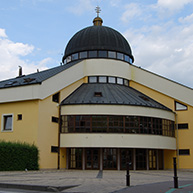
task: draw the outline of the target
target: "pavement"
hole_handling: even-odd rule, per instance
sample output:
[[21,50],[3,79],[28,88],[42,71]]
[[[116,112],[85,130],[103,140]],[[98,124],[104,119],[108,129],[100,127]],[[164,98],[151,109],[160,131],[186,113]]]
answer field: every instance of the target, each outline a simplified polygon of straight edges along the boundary
[[193,193],[193,170],[178,170],[178,189],[174,188],[173,174],[173,170],[165,170],[143,171],[130,171],[130,186],[126,186],[126,171],[120,171],[106,170],[102,171],[92,170],[41,170],[39,171],[31,171],[9,172],[0,172],[0,192],[4,192],[3,189],[6,192],[14,189],[21,190],[20,192],[27,192],[31,191],[36,192],[52,192],[85,193],[137,193],[141,193],[145,192],[152,193]]

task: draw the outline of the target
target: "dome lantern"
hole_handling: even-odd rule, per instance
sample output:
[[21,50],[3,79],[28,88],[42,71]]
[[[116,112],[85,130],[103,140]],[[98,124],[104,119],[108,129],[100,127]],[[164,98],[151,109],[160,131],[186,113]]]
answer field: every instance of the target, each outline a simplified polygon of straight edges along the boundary
[[99,16],[99,14],[101,10],[99,6],[97,6],[95,10],[97,14],[97,18],[96,16],[93,21],[94,26],[102,26],[103,21]]

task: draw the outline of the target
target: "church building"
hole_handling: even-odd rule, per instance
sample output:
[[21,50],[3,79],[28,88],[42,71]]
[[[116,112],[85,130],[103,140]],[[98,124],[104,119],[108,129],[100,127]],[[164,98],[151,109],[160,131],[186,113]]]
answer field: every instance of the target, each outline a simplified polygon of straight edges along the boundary
[[126,162],[130,162],[130,170],[159,170],[172,168],[173,157],[177,157],[178,169],[193,169],[193,143],[192,139],[193,133],[193,89],[173,81],[134,65],[134,57],[130,46],[126,39],[117,31],[109,27],[103,25],[103,21],[98,15],[93,21],[93,25],[85,28],[73,35],[66,46],[62,60],[62,65],[46,70],[27,75],[20,73],[18,77],[0,82],[0,140],[24,142],[37,145],[39,152],[39,163],[41,169],[57,169],[106,170],[126,170]]

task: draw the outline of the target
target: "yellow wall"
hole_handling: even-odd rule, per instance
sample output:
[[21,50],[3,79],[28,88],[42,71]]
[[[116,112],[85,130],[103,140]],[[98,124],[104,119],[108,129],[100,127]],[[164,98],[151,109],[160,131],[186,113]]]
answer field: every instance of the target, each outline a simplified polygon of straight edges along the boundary
[[[37,145],[39,150],[39,154],[40,160],[39,159],[40,168],[48,169],[50,168],[54,169],[58,168],[58,153],[51,153],[51,146],[58,146],[58,140],[59,124],[52,122],[52,116],[59,118],[59,104],[52,101],[52,95],[42,100],[33,100],[17,102],[5,103],[0,103],[0,126],[1,124],[3,114],[13,114],[13,131],[3,132],[2,133],[0,129],[0,140],[11,141],[27,142],[28,143]],[[60,102],[70,94],[78,87],[83,83],[87,82],[87,78],[83,78],[69,86],[60,91]],[[61,166],[66,167],[66,160],[65,150],[60,151],[64,157],[61,157]],[[18,114],[22,114],[22,120],[17,120]]]
[[40,159],[39,164],[40,162],[40,168],[52,168],[57,169],[57,158],[58,154],[56,153],[52,153],[51,150],[51,146],[58,146],[58,124],[53,122],[52,121],[52,116],[57,117],[59,117],[59,112],[58,103],[52,101],[52,96],[49,96],[49,97],[45,99],[40,101],[39,106],[39,113],[38,118],[39,116],[38,125],[38,140],[37,138],[40,155]]
[[[130,86],[136,89],[152,98],[166,106],[174,111],[177,115],[177,123],[188,123],[189,125],[189,129],[182,129],[178,130],[178,135],[176,130],[176,132],[177,144],[180,150],[181,149],[190,149],[190,155],[180,155],[177,161],[179,161],[179,168],[183,169],[192,168],[193,168],[193,144],[192,140],[193,132],[193,117],[192,119],[193,113],[193,107],[186,104],[188,106],[188,110],[184,111],[175,111],[175,99],[167,96],[161,93],[146,87],[133,81],[130,81]],[[170,162],[171,159],[174,154],[172,151],[165,150],[164,153],[164,164],[166,168],[171,168],[173,167]],[[177,101],[179,102],[184,104],[182,101]]]
[[182,168],[186,169],[189,168],[193,168],[193,138],[192,140],[193,132],[193,107],[189,106],[187,111],[177,111],[176,110],[177,114],[178,123],[188,123],[189,125],[189,129],[179,129],[178,131],[179,145],[179,149],[190,149],[190,155],[180,155],[179,158],[179,167]]
[[[40,151],[40,168],[58,168],[58,153],[51,153],[51,146],[58,146],[58,136],[59,126],[57,123],[53,123],[51,118],[54,116],[59,118],[59,108],[58,104],[52,101],[52,95],[42,100],[33,100],[17,102],[5,103],[0,104],[0,126],[2,119],[2,114],[13,114],[13,131],[9,132],[4,132],[0,131],[0,140],[25,142],[37,145]],[[192,141],[193,131],[193,121],[192,117],[193,113],[193,107],[189,106],[187,111],[176,111],[177,115],[177,119],[178,123],[189,123],[189,129],[185,130],[179,130],[178,132],[179,140],[178,138],[179,145],[179,149],[190,149],[190,156],[179,156],[179,164],[180,168],[193,168],[193,145]],[[174,99],[156,91],[139,84],[133,81],[130,81],[130,86],[138,90],[159,102],[163,104],[174,111],[175,109],[174,103],[175,99]],[[87,78],[83,78],[76,82],[61,90],[60,91],[60,102],[64,99],[83,83],[87,82]],[[164,150],[164,162],[165,168],[172,168],[172,160],[175,155],[176,151],[168,150]],[[66,168],[66,149],[61,147],[60,154],[60,168]],[[17,120],[17,115],[22,113],[22,120]]]
[[173,167],[173,157],[176,157],[176,151],[172,150],[164,150],[164,169],[172,169]]
[[[40,168],[52,168],[57,169],[58,167],[58,154],[56,153],[52,153],[51,150],[51,146],[58,146],[58,140],[59,124],[52,122],[52,116],[60,118],[59,117],[59,104],[55,102],[52,101],[52,95],[45,99],[40,101],[39,106],[39,113],[38,118],[39,116],[38,127],[38,145],[40,152]],[[86,81],[86,79],[82,79],[72,84],[60,91],[60,102],[64,99],[70,94],[78,87],[84,82]],[[62,163],[64,159],[61,159],[61,165],[66,167],[66,163]]]
[[67,162],[66,164],[67,159],[66,161],[67,156],[66,152],[67,154],[66,148],[61,148],[60,151],[60,169],[66,168],[67,164],[66,166]]
[[[0,104],[0,126],[2,123],[2,115],[5,114],[13,114],[13,131],[9,132],[4,132],[0,131],[0,140],[10,141],[25,142],[37,145],[37,137],[38,117],[38,100],[33,100],[35,101],[16,102]],[[18,114],[22,114],[22,120],[17,120],[18,116]]]

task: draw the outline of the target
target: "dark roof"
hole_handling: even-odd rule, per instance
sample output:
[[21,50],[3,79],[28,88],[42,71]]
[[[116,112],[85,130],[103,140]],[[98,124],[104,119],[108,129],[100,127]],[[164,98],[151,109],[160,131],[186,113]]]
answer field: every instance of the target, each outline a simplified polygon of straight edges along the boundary
[[65,99],[61,102],[61,105],[66,105],[87,104],[103,104],[122,105],[128,105],[141,106],[155,108],[171,111],[173,111],[161,104],[149,97],[131,87],[116,84],[96,83],[89,83],[87,84],[83,84],[70,95]]
[[10,79],[6,80],[0,82],[0,89],[5,88],[15,87],[18,86],[22,86],[34,84],[40,84],[47,79],[50,78],[55,75],[59,73],[76,64],[77,63],[81,62],[79,61],[75,61],[77,62],[72,62],[65,65],[63,65],[46,70],[31,74],[27,75],[25,75]]
[[63,61],[68,56],[74,53],[81,52],[81,51],[98,50],[102,50],[115,51],[123,53],[131,57],[133,61],[135,61],[134,60],[130,46],[126,39],[117,31],[109,27],[103,26],[91,26],[81,30],[78,32],[71,38],[66,47],[65,52],[63,59]]

